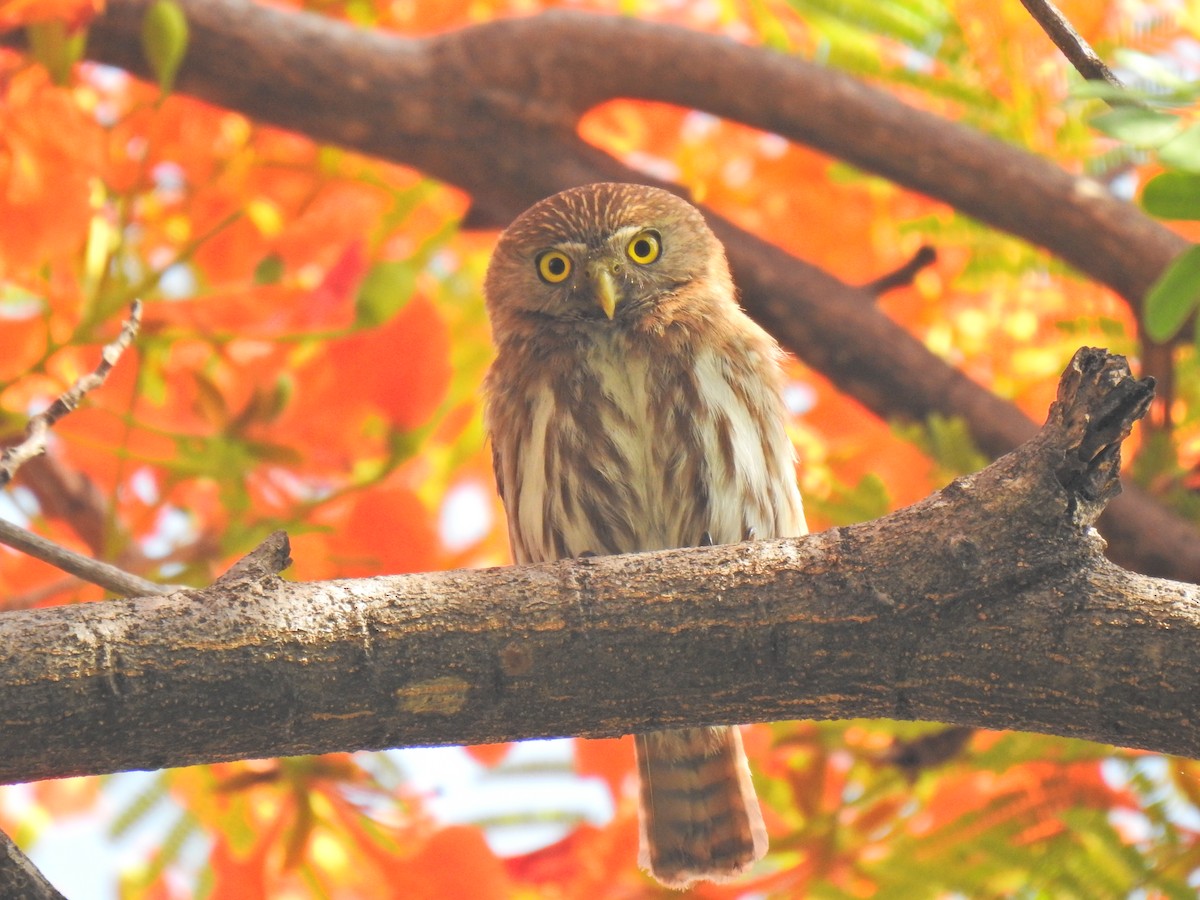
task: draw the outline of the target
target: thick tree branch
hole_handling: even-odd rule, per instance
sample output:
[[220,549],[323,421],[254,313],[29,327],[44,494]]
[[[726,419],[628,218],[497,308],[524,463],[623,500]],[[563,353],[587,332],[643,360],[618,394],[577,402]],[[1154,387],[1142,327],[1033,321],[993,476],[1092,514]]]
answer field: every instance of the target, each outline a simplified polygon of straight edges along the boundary
[[569,734],[603,736],[683,724],[863,716],[932,719],[963,725],[1042,731],[1200,757],[1200,588],[1131,574],[1106,561],[1092,523],[1116,487],[1120,441],[1148,403],[1152,387],[1131,379],[1122,358],[1082,350],[1068,370],[1046,424],[1032,441],[978,473],[907,509],[870,523],[796,539],[569,561],[553,564],[290,585],[268,573],[286,557],[286,546],[268,547],[266,570],[201,592],[5,614],[0,654],[0,782],[264,756]]
[[[582,113],[617,97],[647,99],[700,109],[802,142],[954,206],[980,220],[1044,247],[1136,303],[1186,241],[1096,184],[1029,153],[907,105],[846,75],[799,59],[690,30],[624,17],[562,12],[496,21],[418,40],[368,31],[317,16],[276,10],[240,0],[183,0],[191,27],[191,49],[179,76],[177,88],[263,121],[411,165],[467,190],[502,223],[513,217],[513,196],[524,206],[546,195],[548,186],[578,183],[569,173],[587,160],[555,159],[537,148],[538,132],[572,134]],[[138,38],[147,0],[114,0],[92,29],[87,50],[92,57],[147,75]]]
[[[178,89],[269,123],[419,168],[472,194],[475,221],[505,223],[531,203],[568,186],[599,180],[651,181],[581,141],[574,132],[579,116],[590,106],[616,96],[641,97],[704,109],[802,141],[938,198],[984,221],[1040,244],[1136,301],[1186,242],[1089,180],[1066,173],[1052,163],[923,112],[839,73],[789,57],[687,30],[624,18],[564,13],[501,21],[419,40],[362,31],[338,22],[234,0],[181,0],[191,24],[190,52],[177,81]],[[850,286],[711,215],[712,226],[727,245],[745,307],[792,351],[880,416],[924,419],[933,413],[964,418],[980,448],[999,456],[1033,434],[1037,426],[1022,413],[946,364],[874,307],[871,291]],[[1114,559],[1144,572],[1200,582],[1200,533],[1139,490],[1128,490],[1102,524]],[[138,37],[147,0],[113,0],[92,30],[87,51],[95,58],[146,75]]]

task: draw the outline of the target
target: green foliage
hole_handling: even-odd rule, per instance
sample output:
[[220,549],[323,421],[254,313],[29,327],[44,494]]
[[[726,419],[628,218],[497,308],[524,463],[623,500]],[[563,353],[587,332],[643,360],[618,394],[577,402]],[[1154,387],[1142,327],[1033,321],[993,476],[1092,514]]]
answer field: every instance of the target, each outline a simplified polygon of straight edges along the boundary
[[269,253],[259,262],[254,271],[253,280],[256,285],[267,285],[279,283],[284,275],[284,261],[278,253]]
[[[945,0],[890,0],[881,3],[868,0],[787,0],[818,37],[817,58],[820,62],[857,75],[883,78],[889,82],[912,86],[929,95],[956,102],[974,121],[993,120],[1004,111],[994,95],[982,88],[970,73],[971,64],[959,25]],[[944,77],[944,68],[964,77]]]
[[1091,119],[1091,125],[1111,137],[1139,148],[1158,148],[1174,139],[1184,128],[1178,117],[1152,109],[1136,106],[1121,106]]
[[[1143,54],[1124,53],[1120,57],[1122,65],[1145,83],[1143,87],[1126,89],[1090,81],[1074,89],[1075,97],[1102,98],[1114,107],[1090,120],[1093,127],[1129,147],[1152,152],[1167,171],[1150,180],[1144,187],[1141,203],[1148,213],[1165,218],[1200,220],[1200,124],[1191,124],[1176,109],[1195,106],[1200,99],[1200,82],[1180,78],[1161,61]],[[1143,313],[1145,332],[1150,339],[1161,343],[1173,338],[1200,304],[1200,246],[1193,246],[1176,258],[1147,292]],[[1200,324],[1197,325],[1196,342],[1200,347]]]
[[179,68],[186,54],[189,41],[189,29],[185,13],[175,0],[156,0],[147,8],[142,25],[142,49],[164,95],[171,92]]
[[917,445],[937,466],[937,480],[944,484],[958,476],[978,471],[989,463],[989,458],[978,449],[974,442],[968,425],[962,418],[943,416],[935,413],[929,416],[923,424],[897,424],[892,427],[898,436]]
[[804,16],[807,21],[819,28],[832,31],[835,24],[843,27],[844,40],[849,40],[853,30],[865,35],[884,37],[930,55],[937,53],[946,42],[947,32],[957,34],[957,25],[944,4],[938,0],[887,0],[881,3],[870,0],[789,0],[790,5]]
[[1200,174],[1180,171],[1167,171],[1156,176],[1147,182],[1143,191],[1142,204],[1146,211],[1155,216],[1168,219],[1185,219],[1200,220]]
[[[1200,125],[1192,125],[1158,147],[1158,159],[1166,166],[1173,170],[1195,174],[1200,172]],[[1196,215],[1200,218],[1200,209]]]
[[873,473],[868,473],[860,478],[855,485],[835,484],[828,497],[805,497],[805,504],[809,509],[827,519],[835,526],[844,526],[877,518],[887,513],[891,506],[891,498],[887,486],[881,478]]
[[[1173,261],[1147,293],[1144,314],[1144,322],[1147,334],[1152,340],[1163,342],[1173,337],[1200,305],[1200,245],[1192,245]],[[1197,324],[1196,341],[1200,346],[1200,324]]]
[[406,261],[387,261],[377,263],[369,269],[358,292],[355,302],[356,324],[366,327],[373,327],[387,322],[406,305],[411,298],[416,284],[416,272],[413,265]]
[[86,42],[86,33],[80,29],[72,29],[62,21],[50,20],[29,25],[26,30],[32,56],[49,72],[54,83],[60,86],[68,84],[74,64],[82,58]]

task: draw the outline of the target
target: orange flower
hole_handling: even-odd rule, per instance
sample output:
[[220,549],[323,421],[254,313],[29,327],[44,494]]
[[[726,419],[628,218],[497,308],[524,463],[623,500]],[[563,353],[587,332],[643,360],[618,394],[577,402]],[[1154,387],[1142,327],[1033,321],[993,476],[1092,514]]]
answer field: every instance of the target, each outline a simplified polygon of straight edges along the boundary
[[15,264],[26,266],[73,251],[85,241],[91,215],[90,182],[102,163],[100,129],[75,103],[69,90],[50,85],[44,70],[32,68],[14,77],[0,103],[0,271]]
[[105,8],[105,0],[0,0],[0,29],[7,29],[36,22],[59,20],[66,22],[72,29],[81,27]]

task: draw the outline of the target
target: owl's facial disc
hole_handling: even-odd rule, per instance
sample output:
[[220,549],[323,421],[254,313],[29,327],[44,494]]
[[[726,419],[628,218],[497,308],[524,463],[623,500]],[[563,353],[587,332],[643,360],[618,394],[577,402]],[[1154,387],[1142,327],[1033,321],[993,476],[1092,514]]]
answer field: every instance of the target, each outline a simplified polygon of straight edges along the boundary
[[662,236],[658,229],[637,225],[624,225],[603,233],[587,235],[583,241],[563,240],[545,245],[531,258],[538,278],[548,290],[540,295],[547,304],[547,311],[570,318],[598,318],[601,312],[609,322],[616,318],[620,308],[636,300],[639,307],[652,300],[664,281],[660,274],[651,272],[664,256]]

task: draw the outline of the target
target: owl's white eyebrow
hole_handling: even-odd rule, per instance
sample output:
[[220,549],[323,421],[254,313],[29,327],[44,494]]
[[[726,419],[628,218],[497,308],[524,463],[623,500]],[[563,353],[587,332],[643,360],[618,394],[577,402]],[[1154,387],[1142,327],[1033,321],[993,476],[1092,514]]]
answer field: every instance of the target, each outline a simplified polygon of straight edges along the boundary
[[574,258],[581,256],[587,252],[588,246],[582,242],[572,241],[565,241],[551,244],[548,248],[563,252]]
[[590,245],[586,243],[577,241],[565,241],[552,244],[549,248],[561,251],[569,255],[580,254],[586,254],[592,247],[615,242],[621,242],[644,230],[644,226],[638,225],[628,225],[616,229],[602,237],[598,245]]
[[638,225],[629,225],[616,229],[612,234],[612,238],[623,238],[630,237],[643,231],[646,226]]

